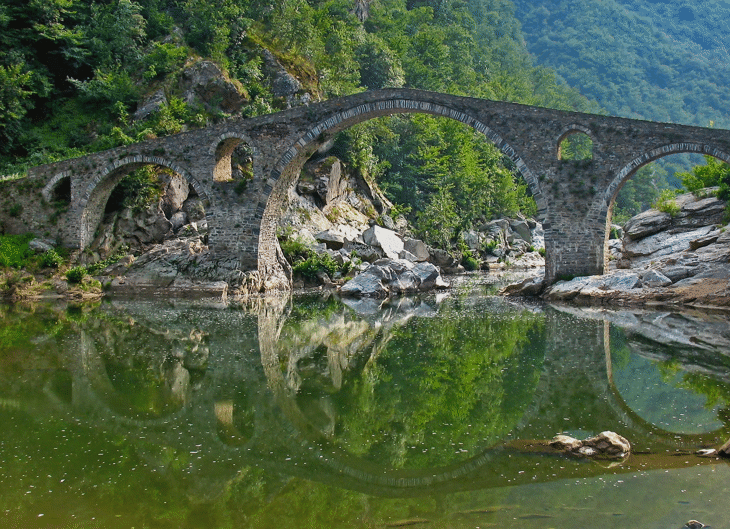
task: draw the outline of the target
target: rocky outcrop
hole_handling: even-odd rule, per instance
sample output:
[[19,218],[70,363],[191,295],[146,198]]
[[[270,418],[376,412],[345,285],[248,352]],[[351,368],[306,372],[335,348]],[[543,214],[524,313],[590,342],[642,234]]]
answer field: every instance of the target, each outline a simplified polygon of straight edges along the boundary
[[368,266],[364,271],[343,285],[339,290],[342,296],[384,298],[394,295],[430,290],[434,288],[446,288],[450,286],[442,278],[438,269],[431,263],[421,263],[415,264],[409,261],[400,259],[381,259]]
[[243,104],[247,102],[248,97],[240,83],[229,79],[217,65],[210,61],[201,61],[185,69],[182,74],[180,82],[180,88],[183,100],[189,104],[201,103],[210,111],[222,111],[229,114],[233,114],[239,112]]
[[598,435],[589,439],[581,440],[565,435],[558,435],[550,442],[550,446],[567,454],[584,457],[602,459],[622,459],[629,455],[631,451],[631,446],[628,440],[614,432],[610,431],[604,431]]
[[[543,297],[550,300],[590,303],[669,303],[730,306],[730,231],[721,224],[725,213],[725,203],[714,197],[698,198],[691,194],[677,196],[679,212],[674,216],[654,210],[643,212],[625,223],[623,240],[609,242],[612,270],[601,276],[583,277],[558,282],[543,293]],[[525,289],[515,286],[509,288],[506,293],[528,295],[535,290],[534,283],[525,283]]]

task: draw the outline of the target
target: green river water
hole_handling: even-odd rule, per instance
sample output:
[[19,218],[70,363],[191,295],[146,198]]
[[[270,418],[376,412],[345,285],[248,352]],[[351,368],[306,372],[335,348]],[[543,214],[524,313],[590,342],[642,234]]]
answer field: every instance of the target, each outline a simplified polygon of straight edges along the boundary
[[[511,303],[476,290],[389,301],[343,301],[332,295],[264,299],[246,306],[162,301],[110,301],[87,307],[45,304],[0,306],[0,526],[12,528],[489,528],[680,528],[692,518],[718,529],[730,526],[730,466],[726,460],[696,457],[697,449],[722,445],[730,436],[730,321],[727,315],[629,310],[600,310]],[[544,443],[560,432],[583,438],[612,429],[632,441],[632,455],[619,461],[577,459],[558,454]]]

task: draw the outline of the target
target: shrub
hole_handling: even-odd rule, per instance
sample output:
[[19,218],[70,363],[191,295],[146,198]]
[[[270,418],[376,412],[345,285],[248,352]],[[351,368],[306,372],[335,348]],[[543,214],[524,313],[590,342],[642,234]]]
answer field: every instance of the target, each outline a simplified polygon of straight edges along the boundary
[[66,277],[69,283],[76,284],[80,283],[87,274],[87,269],[83,266],[78,266],[70,269],[66,272]]
[[309,279],[316,279],[318,274],[323,271],[327,273],[331,277],[340,269],[339,265],[335,262],[329,254],[325,253],[326,254],[312,254],[306,259],[293,267],[293,272]]
[[471,256],[465,256],[462,260],[462,264],[466,270],[471,271],[479,270],[481,266],[478,260]]
[[57,268],[63,263],[63,259],[54,249],[50,249],[41,255],[40,263],[42,267],[51,268]]
[[32,254],[28,244],[33,237],[32,233],[22,235],[6,235],[0,236],[0,266],[12,268],[20,268],[28,264],[28,259]]
[[668,214],[672,217],[676,216],[679,212],[680,208],[675,199],[676,195],[674,191],[665,188],[660,195],[652,205],[653,208],[657,210]]

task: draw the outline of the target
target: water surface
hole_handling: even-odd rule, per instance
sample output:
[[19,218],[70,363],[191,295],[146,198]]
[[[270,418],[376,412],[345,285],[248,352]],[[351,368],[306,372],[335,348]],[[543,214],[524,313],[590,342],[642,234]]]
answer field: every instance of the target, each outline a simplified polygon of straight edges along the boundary
[[[635,311],[603,311],[514,304],[482,293],[456,293],[383,302],[307,297],[269,299],[248,307],[161,302],[121,301],[81,307],[44,305],[1,307],[0,386],[0,524],[9,527],[299,527],[531,527],[678,528],[692,518],[717,528],[724,526],[730,470],[726,462],[694,456],[699,447],[718,446],[730,437],[730,329],[726,316]],[[584,437],[613,429],[633,442],[634,454],[622,461],[591,461],[561,456],[544,444],[559,432]]]

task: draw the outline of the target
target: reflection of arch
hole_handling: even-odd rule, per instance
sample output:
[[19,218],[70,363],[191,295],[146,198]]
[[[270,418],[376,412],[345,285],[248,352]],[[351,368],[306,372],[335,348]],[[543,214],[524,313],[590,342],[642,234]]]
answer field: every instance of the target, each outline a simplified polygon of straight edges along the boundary
[[223,134],[219,136],[215,144],[210,147],[210,155],[214,157],[215,163],[213,170],[213,181],[218,182],[223,182],[233,180],[232,169],[232,157],[234,150],[242,144],[251,145],[251,141],[243,135],[235,132]]
[[60,189],[68,184],[69,190],[68,202],[70,203],[70,180],[72,172],[70,171],[64,171],[57,174],[43,187],[41,193],[46,202],[51,203],[56,201]]
[[527,166],[518,152],[496,132],[486,125],[469,114],[431,102],[408,99],[388,99],[363,104],[338,112],[310,128],[280,157],[265,184],[264,192],[268,197],[267,203],[259,203],[257,213],[262,216],[258,249],[259,271],[269,263],[276,263],[280,249],[275,236],[277,223],[285,203],[285,195],[289,187],[293,184],[297,173],[306,160],[326,139],[357,124],[374,118],[404,113],[420,113],[453,119],[470,126],[490,139],[500,151],[512,161],[526,183],[537,204],[538,219],[544,222],[547,209],[547,203],[541,192],[541,187],[537,177]]
[[154,165],[166,167],[185,178],[202,200],[209,200],[207,194],[200,183],[181,167],[176,164],[158,156],[135,155],[123,158],[109,164],[105,169],[92,179],[84,191],[80,202],[82,210],[80,226],[80,249],[83,249],[92,242],[96,229],[102,219],[107,201],[114,187],[129,173],[147,165]]
[[563,131],[559,136],[556,143],[556,156],[558,160],[562,160],[563,158],[562,154],[563,142],[571,136],[576,134],[585,135],[592,144],[595,143],[592,132],[589,128],[579,124],[571,124],[563,130]]

